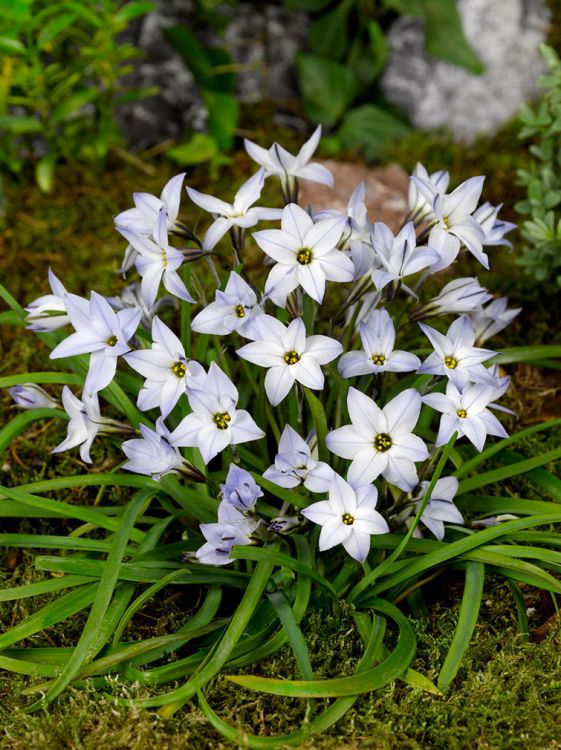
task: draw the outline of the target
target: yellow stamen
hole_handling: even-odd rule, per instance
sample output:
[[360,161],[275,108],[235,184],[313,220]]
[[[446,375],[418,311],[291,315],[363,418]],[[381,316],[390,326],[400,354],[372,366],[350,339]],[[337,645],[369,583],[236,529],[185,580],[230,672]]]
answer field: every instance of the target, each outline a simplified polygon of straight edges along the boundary
[[392,445],[392,441],[390,436],[384,433],[381,433],[375,436],[374,442],[374,446],[376,450],[381,452],[385,452],[390,449]]
[[231,421],[231,416],[226,412],[222,413],[217,413],[213,415],[213,420],[218,429],[223,430],[227,429],[230,421]]
[[284,361],[289,365],[291,365],[295,364],[300,360],[300,356],[297,352],[292,350],[285,353],[284,357]]

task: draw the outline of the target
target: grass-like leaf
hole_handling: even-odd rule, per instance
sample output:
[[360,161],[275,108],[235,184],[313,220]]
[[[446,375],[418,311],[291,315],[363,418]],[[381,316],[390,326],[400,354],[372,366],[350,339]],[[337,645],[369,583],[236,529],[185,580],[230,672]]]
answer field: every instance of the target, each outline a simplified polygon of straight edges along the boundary
[[449,688],[459,669],[470,643],[478,617],[481,604],[485,574],[484,564],[475,562],[467,562],[466,567],[464,591],[460,608],[457,625],[452,642],[438,677],[438,686],[443,693]]

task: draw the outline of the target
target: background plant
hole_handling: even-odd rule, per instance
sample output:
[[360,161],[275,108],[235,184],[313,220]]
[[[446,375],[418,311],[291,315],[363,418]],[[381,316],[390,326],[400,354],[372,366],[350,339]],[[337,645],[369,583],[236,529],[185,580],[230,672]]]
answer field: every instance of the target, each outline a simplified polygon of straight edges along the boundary
[[520,138],[533,138],[529,150],[534,158],[527,168],[518,170],[518,181],[527,191],[527,198],[517,203],[516,210],[526,218],[521,225],[521,233],[525,242],[517,262],[540,283],[561,285],[561,148],[560,144],[561,126],[561,61],[556,51],[547,45],[541,45],[541,52],[549,72],[540,78],[537,85],[547,90],[537,107],[523,106],[520,117],[523,124]]
[[385,0],[370,2],[359,0],[344,0],[334,3],[329,0],[284,0],[286,7],[304,10],[314,14],[308,37],[309,52],[298,55],[296,67],[304,108],[311,120],[336,129],[331,146],[349,148],[362,147],[367,158],[376,158],[384,142],[402,137],[408,130],[406,121],[389,108],[379,94],[376,84],[386,64],[388,52],[387,30],[398,14],[418,17],[423,24],[426,51],[431,55],[478,74],[483,73],[483,66],[463,34],[460,17],[454,0]]
[[150,11],[155,6],[148,2],[131,2],[124,4],[116,0],[54,0],[5,0],[0,6],[0,170],[19,176],[27,164],[34,163],[37,184],[46,192],[52,189],[58,160],[103,164],[109,149],[123,142],[115,120],[115,111],[118,104],[153,94],[154,90],[130,90],[123,79],[131,69],[130,60],[139,54],[133,45],[119,43],[118,37],[133,19]]

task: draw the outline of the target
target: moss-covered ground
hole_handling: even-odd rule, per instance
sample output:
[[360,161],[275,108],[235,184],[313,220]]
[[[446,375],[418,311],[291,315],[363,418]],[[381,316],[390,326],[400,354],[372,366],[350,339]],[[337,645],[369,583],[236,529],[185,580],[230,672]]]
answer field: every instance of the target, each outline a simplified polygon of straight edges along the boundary
[[[428,694],[399,683],[364,697],[325,735],[308,739],[303,748],[349,749],[488,748],[503,750],[561,748],[561,683],[560,628],[552,598],[523,589],[530,614],[530,642],[519,635],[514,603],[506,587],[489,580],[477,632],[458,677],[445,697]],[[45,196],[32,187],[10,190],[4,229],[0,237],[0,279],[22,303],[47,291],[46,270],[50,265],[70,290],[86,295],[91,287],[108,294],[124,283],[113,273],[120,260],[124,244],[112,227],[111,217],[130,205],[130,194],[137,189],[158,194],[175,169],[162,161],[152,175],[116,163],[102,176],[63,167],[55,193]],[[231,747],[208,724],[194,703],[165,721],[152,712],[124,710],[115,698],[142,694],[139,690],[115,683],[102,694],[89,687],[68,689],[48,711],[26,714],[28,678],[0,672],[0,748],[15,750],[98,750],[165,750]],[[409,170],[418,159],[430,168],[449,167],[457,182],[476,172],[489,175],[485,197],[494,202],[505,201],[507,218],[513,219],[512,206],[519,197],[515,183],[515,169],[526,159],[511,125],[492,142],[482,140],[471,147],[456,147],[443,135],[415,134],[386,154]],[[514,256],[501,252],[500,272],[482,281],[526,308],[509,333],[508,344],[558,341],[561,335],[558,299],[544,295],[514,264]],[[248,732],[281,734],[296,730],[304,716],[300,703],[248,693],[219,677],[205,692],[209,703],[224,719]],[[75,451],[53,459],[48,450],[62,438],[61,428],[45,423],[30,427],[3,456],[0,465],[0,484],[14,484],[84,470]],[[462,586],[460,579],[436,580],[429,589],[430,615],[414,621],[420,648],[413,667],[435,680],[453,635]],[[313,615],[303,623],[317,676],[340,676],[352,668],[360,649],[348,610]],[[514,381],[510,404],[520,415],[520,424],[531,424],[560,414],[561,383],[557,373],[524,366],[509,369]],[[32,334],[5,327],[1,334],[0,375],[51,368],[46,351]],[[186,596],[161,594],[133,620],[142,637],[169,632],[184,620],[190,603]],[[38,579],[30,553],[8,548],[3,559],[2,586],[12,586]],[[77,617],[35,638],[32,644],[71,645],[76,642],[83,619]],[[291,676],[298,673],[289,648],[259,665],[260,674]],[[0,626],[7,629],[40,604],[24,601],[0,606]],[[552,431],[521,444],[518,449],[529,456],[558,446],[561,433]],[[9,531],[52,531],[65,526],[65,521],[43,525],[7,521]],[[503,490],[526,497],[542,496],[525,479],[512,481]],[[104,444],[93,449],[94,464],[108,469],[118,460]],[[94,503],[96,491],[86,488],[74,492],[73,502]],[[229,170],[214,189],[217,194],[231,194],[232,178]],[[188,181],[204,191],[209,177],[201,167]],[[234,156],[233,173],[246,173],[246,156]],[[9,396],[0,393],[3,420],[11,415]],[[103,500],[124,501],[127,491],[121,490]]]

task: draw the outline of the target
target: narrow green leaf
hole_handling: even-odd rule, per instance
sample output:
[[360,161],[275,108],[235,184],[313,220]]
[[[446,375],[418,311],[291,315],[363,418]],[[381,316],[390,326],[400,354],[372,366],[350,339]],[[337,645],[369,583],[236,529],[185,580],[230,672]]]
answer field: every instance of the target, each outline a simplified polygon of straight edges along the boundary
[[310,566],[306,565],[290,556],[267,548],[263,548],[248,546],[234,546],[231,551],[230,555],[232,559],[236,559],[261,561],[267,561],[277,564],[282,567],[299,573],[309,578],[327,589],[333,597],[338,598],[337,593],[333,586],[327,579],[317,572]]
[[446,691],[457,674],[471,641],[480,610],[483,591],[485,569],[483,564],[475,562],[467,562],[466,567],[464,591],[460,608],[457,625],[452,642],[438,677],[438,686],[442,692]]
[[62,621],[90,605],[94,599],[97,592],[98,582],[87,585],[81,586],[76,590],[63,595],[32,614],[17,625],[0,634],[0,649],[3,649],[31,636],[40,631],[44,630],[52,625]]
[[104,564],[104,568],[87,621],[83,629],[78,643],[71,657],[60,674],[44,697],[36,706],[43,705],[50,702],[56,698],[72,680],[80,669],[90,661],[103,644],[98,637],[98,632],[101,624],[107,616],[118,579],[119,566],[125,553],[130,534],[136,521],[145,508],[151,496],[146,490],[137,492],[135,497],[131,500],[124,512],[114,536],[112,544]]
[[499,497],[483,495],[464,495],[456,497],[454,501],[460,510],[471,512],[482,512],[490,516],[503,514],[532,515],[543,513],[548,514],[561,509],[561,504],[552,502],[514,497]]
[[151,707],[161,706],[161,716],[168,717],[174,714],[178,709],[219,672],[244,632],[251,617],[260,600],[274,567],[271,563],[259,562],[256,566],[245,593],[220,641],[213,651],[212,655],[198,671],[182,686],[170,692],[157,697],[141,701],[135,701],[136,705]]
[[313,672],[308,648],[299,626],[294,616],[293,610],[283,592],[274,592],[268,596],[276,611],[282,624],[304,680],[313,680]]
[[57,418],[68,419],[68,416],[62,411],[57,409],[41,408],[37,408],[20,412],[7,423],[0,431],[0,455],[9,447],[16,437],[24,432],[28,426],[34,422],[42,419]]
[[[119,521],[113,518],[109,518],[95,510],[81,506],[69,504],[59,500],[52,500],[24,492],[17,488],[0,487],[0,498],[6,497],[26,505],[55,514],[60,517],[66,517],[92,524],[113,531],[117,530],[119,526]],[[135,528],[131,534],[132,541],[142,541],[145,533]]]
[[95,582],[95,579],[91,577],[66,575],[66,576],[4,589],[0,589],[0,601],[13,601],[19,599],[40,596],[67,588],[71,588],[89,583]]
[[283,488],[277,485],[255,472],[250,472],[258,485],[272,495],[299,508],[304,508],[311,504],[309,500],[302,496],[292,489]]
[[325,441],[328,429],[326,416],[323,405],[319,398],[308,388],[304,388],[305,397],[311,412],[316,432],[318,449],[318,456],[319,460],[329,463],[330,457]]
[[556,344],[505,348],[489,362],[501,365],[522,362],[533,362],[538,360],[553,359],[557,359],[561,358],[561,345]]
[[465,479],[459,483],[458,494],[467,494],[476,489],[498,482],[511,477],[521,475],[550,462],[561,458],[561,447],[532,458],[521,461],[512,465],[504,466],[478,475],[469,479]]
[[16,385],[28,383],[49,384],[60,384],[75,385],[79,386],[83,385],[83,377],[77,374],[54,372],[34,372],[32,373],[22,373],[15,375],[5,376],[0,378],[0,388],[8,388]]
[[474,470],[482,463],[503,450],[507,447],[512,445],[529,436],[552,428],[561,425],[561,418],[559,418],[520,430],[512,435],[489,446],[469,460],[464,462],[453,474],[456,478],[460,479]]

